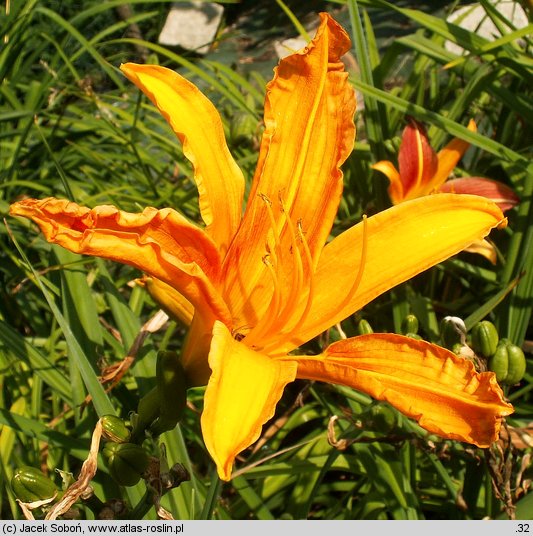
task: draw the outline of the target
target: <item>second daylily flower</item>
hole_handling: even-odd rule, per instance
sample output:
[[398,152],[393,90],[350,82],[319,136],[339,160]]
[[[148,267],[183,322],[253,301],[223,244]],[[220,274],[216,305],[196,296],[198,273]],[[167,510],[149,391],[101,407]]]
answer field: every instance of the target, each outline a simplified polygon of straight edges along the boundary
[[153,101],[182,142],[185,154],[193,163],[204,229],[192,224],[174,210],[149,208],[135,215],[110,206],[86,208],[62,199],[26,200],[11,205],[11,214],[29,217],[39,225],[47,239],[76,252],[103,257],[137,267],[148,275],[149,288],[164,306],[191,325],[181,356],[191,385],[206,385],[202,422],[203,438],[223,480],[230,479],[235,457],[259,437],[263,424],[271,418],[286,385],[299,377],[347,385],[390,403],[433,433],[486,447],[497,438],[502,417],[512,413],[492,373],[477,373],[471,363],[435,345],[393,334],[366,335],[336,342],[316,356],[292,354],[300,346],[347,317],[385,291],[458,252],[506,221],[497,206],[481,197],[445,194],[405,203],[364,220],[328,242],[342,192],[342,174],[339,168],[353,149],[355,99],[340,58],[350,47],[349,37],[335,21],[323,13],[317,35],[304,50],[281,61],[267,89],[264,132],[259,158],[246,208],[243,215],[244,177],[230,154],[225,141],[221,119],[210,101],[192,84],[174,72],[158,66],[127,64],[121,70]]
[[[516,205],[520,200],[511,188],[500,182],[480,177],[470,177],[448,180],[455,167],[470,145],[467,141],[455,138],[437,153],[431,146],[424,125],[410,117],[408,123],[403,132],[398,157],[398,170],[391,161],[379,161],[371,167],[386,175],[390,182],[389,191],[389,197],[394,204],[439,192],[469,194],[479,195],[492,200],[504,211]],[[474,121],[470,120],[467,128],[472,132],[476,132],[477,128]]]

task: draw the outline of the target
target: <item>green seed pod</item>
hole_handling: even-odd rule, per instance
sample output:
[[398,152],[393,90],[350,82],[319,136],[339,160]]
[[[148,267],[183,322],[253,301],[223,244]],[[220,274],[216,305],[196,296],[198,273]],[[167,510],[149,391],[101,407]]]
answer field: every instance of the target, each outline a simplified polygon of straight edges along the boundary
[[526,372],[526,357],[520,346],[516,346],[516,344],[507,345],[507,352],[509,355],[509,371],[504,382],[510,385],[514,385],[521,380]]
[[463,345],[465,342],[467,330],[463,320],[461,318],[452,316],[446,316],[441,320],[440,327],[440,334],[442,345],[450,350],[457,344]]
[[57,486],[39,470],[30,466],[25,466],[16,470],[11,481],[11,485],[16,497],[21,501],[27,503],[49,499],[53,497],[58,491]]
[[409,314],[403,319],[401,327],[401,333],[405,335],[410,334],[418,334],[419,324],[418,320],[415,315]]
[[149,463],[149,459],[147,454],[142,447],[136,444],[128,443],[110,443],[106,444],[102,452],[102,455],[112,477],[115,481],[121,485],[128,486],[133,486],[140,480],[142,475],[147,468]]
[[494,354],[489,358],[488,365],[489,370],[495,372],[498,382],[510,385],[514,385],[522,379],[526,369],[526,361],[525,356],[521,348],[507,341],[503,343],[500,341]]
[[506,379],[508,375],[508,356],[507,349],[505,345],[499,345],[493,355],[491,355],[488,361],[488,369],[495,373],[498,382],[503,383]]
[[113,415],[104,415],[101,419],[103,434],[105,438],[116,443],[124,443],[129,441],[131,436],[131,432],[126,426],[123,420]]
[[374,332],[369,322],[365,319],[362,319],[358,322],[357,327],[357,334],[360,335],[365,335],[374,333]]
[[475,324],[471,331],[472,345],[473,350],[479,355],[488,358],[495,353],[499,339],[498,333],[494,325],[489,321],[482,321]]
[[507,346],[509,362],[508,369],[508,374],[505,383],[509,385],[514,385],[522,379],[526,370],[526,361],[524,353],[519,346],[512,344]]

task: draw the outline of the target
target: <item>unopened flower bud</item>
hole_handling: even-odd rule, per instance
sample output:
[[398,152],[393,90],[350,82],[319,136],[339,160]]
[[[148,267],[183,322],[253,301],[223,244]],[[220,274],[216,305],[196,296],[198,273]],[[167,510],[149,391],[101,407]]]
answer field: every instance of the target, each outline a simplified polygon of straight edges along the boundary
[[394,155],[398,154],[402,139],[398,136],[397,136],[391,139],[384,140],[384,145],[389,152]]
[[147,276],[136,280],[136,283],[146,289],[150,295],[167,314],[172,318],[180,322],[185,326],[189,326],[192,321],[194,309],[190,302],[180,293],[170,285],[158,279]]

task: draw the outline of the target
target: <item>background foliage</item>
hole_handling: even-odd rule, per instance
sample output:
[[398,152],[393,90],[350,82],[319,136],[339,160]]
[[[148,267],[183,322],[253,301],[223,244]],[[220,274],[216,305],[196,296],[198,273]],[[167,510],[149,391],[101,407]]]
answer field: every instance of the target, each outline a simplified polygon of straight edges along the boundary
[[[236,479],[222,486],[202,442],[199,424],[203,390],[191,390],[184,422],[163,438],[164,446],[146,443],[149,453],[186,466],[191,479],[164,495],[163,504],[176,518],[187,519],[473,519],[513,515],[525,518],[532,507],[531,476],[533,362],[531,358],[533,287],[531,128],[533,113],[531,104],[532,70],[530,31],[518,31],[486,0],[479,2],[502,34],[492,42],[444,20],[455,2],[412,3],[377,0],[226,2],[224,24],[207,56],[157,44],[157,37],[169,7],[169,1],[131,1],[126,7],[118,0],[75,2],[14,0],[0,18],[0,212],[6,219],[0,230],[0,519],[22,518],[9,481],[17,467],[29,465],[40,469],[61,486],[60,471],[77,475],[87,454],[91,434],[99,415],[112,412],[126,419],[153,384],[156,350],[179,350],[184,328],[173,321],[134,344],[143,326],[158,310],[142,288],[131,284],[139,274],[129,268],[75,255],[46,243],[30,222],[7,217],[8,205],[22,196],[63,196],[89,206],[109,203],[133,212],[147,205],[175,207],[192,219],[199,220],[196,192],[187,163],[163,118],[117,70],[122,61],[147,61],[175,68],[203,89],[223,114],[231,151],[249,178],[257,157],[265,85],[276,62],[271,41],[294,36],[316,21],[316,11],[329,10],[349,30],[353,43],[352,80],[364,102],[357,115],[358,135],[357,147],[345,166],[345,192],[335,232],[388,205],[386,179],[369,167],[379,159],[395,160],[406,114],[426,123],[433,146],[438,148],[455,135],[472,143],[456,174],[484,176],[504,182],[517,192],[522,202],[508,214],[509,228],[491,235],[501,255],[496,267],[465,252],[390,292],[341,325],[347,335],[355,334],[360,317],[368,320],[375,331],[399,331],[406,313],[417,315],[424,339],[439,343],[439,320],[448,313],[464,318],[469,328],[481,318],[493,321],[500,333],[525,349],[529,367],[522,382],[506,391],[516,410],[497,445],[487,451],[432,437],[391,409],[347,388],[299,381],[291,385],[261,440],[238,461]],[[118,487],[102,464],[91,486],[100,502],[119,499],[128,505],[130,517],[157,515],[146,501],[144,482],[132,487]],[[133,366],[113,389],[101,380],[126,356],[134,357]],[[91,519],[98,515],[101,503],[79,503],[73,515]],[[334,414],[336,439],[347,441],[333,446],[327,423]],[[460,57],[445,48],[449,40],[467,51]],[[465,129],[470,117],[478,123],[477,135]],[[323,337],[339,338],[336,327]]]

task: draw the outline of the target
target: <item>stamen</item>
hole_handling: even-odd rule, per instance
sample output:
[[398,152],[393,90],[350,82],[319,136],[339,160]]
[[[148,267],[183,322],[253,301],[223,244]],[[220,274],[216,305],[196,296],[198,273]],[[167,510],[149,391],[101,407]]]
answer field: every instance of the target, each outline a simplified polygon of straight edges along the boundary
[[307,263],[307,273],[309,278],[308,285],[308,294],[305,308],[302,314],[296,323],[295,327],[288,333],[292,333],[306,318],[310,310],[314,295],[314,269],[312,256],[307,241],[303,232],[301,220],[299,220],[297,225],[298,233],[304,252],[304,256]]
[[[276,334],[275,339],[271,339],[268,344],[265,344],[265,351],[270,347],[275,346],[280,339],[286,340],[293,334],[306,319],[310,311],[314,296],[314,270],[312,256],[307,241],[303,232],[301,220],[299,220],[297,224],[298,236],[301,242],[307,266],[307,271],[308,281],[306,282],[308,287],[308,292],[305,306],[303,311],[300,315],[296,322],[292,323],[292,327],[287,331],[279,330],[281,331],[272,330]],[[294,312],[295,308],[294,307],[290,313]]]
[[250,347],[259,341],[262,335],[266,333],[279,314],[282,301],[281,291],[279,281],[276,273],[279,263],[279,259],[281,255],[281,245],[279,237],[278,226],[276,222],[272,208],[272,203],[268,197],[260,192],[259,196],[265,204],[266,209],[270,224],[274,242],[274,250],[269,246],[267,237],[267,248],[270,249],[270,257],[271,255],[274,263],[270,262],[269,256],[262,257],[263,262],[267,268],[272,278],[274,289],[270,302],[263,315],[257,322],[257,323],[246,335],[246,342]]
[[[284,206],[282,197],[280,192],[279,199],[280,207],[284,219],[277,222],[272,209],[272,204],[266,195],[260,194],[260,198],[264,201],[274,237],[276,254],[274,260],[274,266],[267,258],[263,259],[271,275],[274,285],[274,292],[269,305],[266,309],[263,316],[247,335],[245,341],[248,346],[264,347],[272,338],[278,338],[281,331],[293,315],[304,285],[304,270],[303,263],[294,226]],[[281,282],[278,278],[286,275],[285,271],[281,272],[282,266],[287,255],[292,255],[292,265],[290,290],[287,296],[283,295]],[[290,241],[290,252],[282,251],[281,236],[286,226]]]
[[[363,277],[367,254],[368,234],[368,225],[366,215],[363,215],[363,242],[361,252],[361,257],[357,274],[349,291],[345,297],[332,314],[331,312],[331,317],[336,317],[349,303],[356,292]],[[282,334],[283,340],[287,340],[298,328],[306,318],[312,305],[313,295],[314,291],[313,286],[313,279],[311,278],[309,285],[309,292],[307,304],[301,318],[290,332]],[[272,348],[264,348],[272,355],[276,355],[276,345]],[[310,263],[312,259],[308,248]],[[304,241],[305,247],[308,244]],[[312,269],[309,273],[313,274]],[[283,355],[283,353],[279,353],[279,355]],[[272,347],[272,343],[269,345]]]
[[[331,317],[337,317],[349,303],[356,292],[362,279],[366,262],[368,241],[368,225],[366,215],[363,215],[363,242],[361,252],[361,257],[357,274],[349,291],[343,300],[331,314]],[[276,341],[272,341],[267,345],[264,346],[264,350],[273,356],[281,356],[286,352],[280,351],[279,340],[288,340],[293,333],[297,331],[302,322],[308,314],[312,305],[313,297],[313,279],[311,278],[309,282],[309,293],[305,310],[302,316],[291,330],[287,333],[280,333]],[[306,251],[306,258],[309,258],[308,262],[312,262],[310,253],[305,240],[301,243],[304,245],[304,251],[307,249],[309,256]],[[314,274],[311,269],[309,274]]]
[[265,204],[270,222],[274,240],[274,245],[275,251],[270,251],[273,257],[273,264],[276,269],[278,265],[278,259],[281,253],[281,247],[277,225],[273,212],[272,207],[272,203],[268,197],[264,194],[260,193],[259,196],[265,203]]
[[283,202],[280,195],[280,203],[282,212],[285,216],[287,228],[290,236],[291,244],[291,249],[294,261],[293,265],[291,285],[289,295],[284,298],[284,306],[280,315],[272,327],[273,334],[279,335],[278,331],[287,324],[294,312],[295,308],[299,301],[299,297],[301,294],[304,283],[304,273],[302,259],[298,246],[294,225],[291,220],[284,207]]
[[281,292],[279,282],[275,270],[267,256],[262,258],[264,264],[268,269],[273,281],[274,291],[269,304],[266,310],[267,312],[244,338],[244,339],[248,347],[253,347],[270,328],[272,324],[278,316],[281,304]]
[[[315,290],[315,268],[313,258],[300,221],[299,219],[295,227],[286,209],[280,192],[279,201],[282,218],[276,220],[270,199],[265,194],[258,194],[264,202],[270,224],[269,235],[267,239],[267,254],[262,259],[272,279],[273,291],[269,303],[262,316],[244,337],[245,344],[249,347],[267,351],[273,354],[281,349],[280,341],[288,340],[306,320],[313,306]],[[332,316],[337,316],[346,308],[356,292],[363,277],[367,254],[368,230],[367,217],[363,216],[363,231],[360,263],[352,285],[342,302],[338,304]],[[288,281],[289,269],[291,273],[290,288],[286,294]],[[239,329],[239,338],[243,335]],[[289,234],[282,236],[285,231]]]

